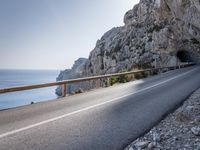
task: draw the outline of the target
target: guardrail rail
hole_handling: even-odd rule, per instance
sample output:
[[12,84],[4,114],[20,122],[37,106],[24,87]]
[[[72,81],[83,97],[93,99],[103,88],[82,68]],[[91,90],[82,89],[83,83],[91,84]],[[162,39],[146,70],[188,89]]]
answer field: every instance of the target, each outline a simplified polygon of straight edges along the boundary
[[127,72],[111,74],[95,76],[80,78],[76,79],[66,80],[55,82],[39,84],[23,86],[13,87],[8,88],[0,89],[0,94],[2,94],[12,92],[22,91],[26,90],[30,90],[34,89],[43,88],[55,86],[62,86],[62,97],[65,97],[67,94],[67,85],[69,84],[81,82],[86,81],[96,80],[101,79],[108,79],[108,81],[111,77],[115,77],[125,75],[130,75],[147,72],[156,71],[160,71],[164,69],[174,70],[175,69],[191,66],[196,64],[192,63],[183,63],[175,66],[165,67],[153,68],[141,70]]

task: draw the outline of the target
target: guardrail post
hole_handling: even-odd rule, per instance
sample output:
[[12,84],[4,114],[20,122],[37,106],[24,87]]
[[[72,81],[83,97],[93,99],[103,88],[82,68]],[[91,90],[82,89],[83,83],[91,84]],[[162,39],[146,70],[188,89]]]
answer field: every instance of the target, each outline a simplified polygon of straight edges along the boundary
[[110,85],[110,78],[107,78],[107,87],[111,86]]
[[161,72],[160,68],[159,67],[157,71],[159,75]]
[[62,97],[65,97],[67,93],[67,84],[63,84],[62,87]]
[[151,71],[147,71],[147,76],[149,77],[151,75]]

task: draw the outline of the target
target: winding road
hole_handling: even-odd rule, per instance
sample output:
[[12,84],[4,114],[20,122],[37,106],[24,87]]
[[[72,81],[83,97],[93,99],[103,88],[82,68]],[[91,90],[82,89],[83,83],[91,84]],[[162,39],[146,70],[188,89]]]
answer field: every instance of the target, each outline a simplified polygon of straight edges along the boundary
[[139,136],[143,134],[151,128],[163,118],[168,113],[178,106],[195,90],[200,87],[200,66],[189,67],[172,71],[148,78],[127,83],[106,88],[95,90],[81,94],[67,97],[60,99],[47,102],[43,102],[31,105],[0,111],[0,150],[119,150],[124,148]]

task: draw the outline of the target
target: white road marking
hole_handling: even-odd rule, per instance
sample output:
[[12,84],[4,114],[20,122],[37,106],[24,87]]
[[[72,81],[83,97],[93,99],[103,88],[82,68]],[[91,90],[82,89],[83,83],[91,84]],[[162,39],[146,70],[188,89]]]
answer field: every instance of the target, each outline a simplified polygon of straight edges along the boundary
[[76,111],[74,111],[70,113],[65,114],[54,118],[50,119],[34,124],[18,129],[1,134],[0,133],[0,138],[3,138],[8,136],[11,135],[27,130],[35,127],[49,123],[60,119],[65,118],[72,115],[80,113],[84,111],[85,111],[101,106],[115,101],[119,101],[121,99],[129,96],[132,95],[142,92],[146,90],[148,90],[152,88],[154,88],[158,86],[173,80],[190,73],[198,69],[194,68],[196,69],[193,69],[187,72],[181,74],[169,79],[153,85],[137,91],[112,99],[105,102],[100,103],[95,105],[90,106]]

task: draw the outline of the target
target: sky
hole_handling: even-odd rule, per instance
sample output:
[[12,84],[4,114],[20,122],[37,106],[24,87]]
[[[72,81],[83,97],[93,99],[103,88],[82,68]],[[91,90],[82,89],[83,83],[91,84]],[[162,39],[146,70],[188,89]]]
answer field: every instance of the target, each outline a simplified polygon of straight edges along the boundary
[[123,19],[124,15],[128,10],[132,9],[135,4],[139,2],[139,0],[0,0],[0,69],[51,69],[62,70],[71,67],[76,59],[83,57],[88,58],[89,54],[94,48],[97,40],[100,39],[103,34],[112,28],[123,25]]

